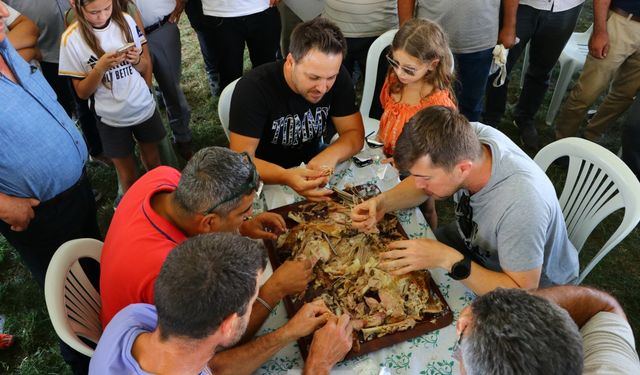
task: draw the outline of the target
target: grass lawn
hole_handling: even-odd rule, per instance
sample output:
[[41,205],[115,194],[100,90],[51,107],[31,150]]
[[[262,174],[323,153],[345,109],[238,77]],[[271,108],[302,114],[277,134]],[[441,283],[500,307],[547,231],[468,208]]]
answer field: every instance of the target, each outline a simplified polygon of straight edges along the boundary
[[[58,352],[57,339],[47,314],[43,295],[29,273],[21,263],[17,254],[0,236],[0,314],[6,317],[5,331],[16,336],[16,344],[8,350],[0,350],[0,373],[23,374],[60,374],[69,372]],[[228,142],[219,123],[217,111],[217,98],[211,98],[196,37],[183,16],[181,23],[183,46],[183,87],[192,109],[192,127],[194,135],[194,145],[196,149],[211,145],[227,146]],[[585,284],[595,286],[611,293],[620,300],[630,320],[637,339],[640,333],[640,294],[636,288],[640,283],[640,229],[636,229],[606,257],[586,279]],[[103,194],[98,213],[101,228],[105,233],[112,215],[112,203],[116,193],[116,179],[114,170],[90,164],[89,170],[93,185]],[[582,264],[594,254],[614,230],[622,218],[620,213],[604,222],[594,231],[581,255]],[[550,97],[550,93],[538,118],[538,126],[543,144],[553,141],[553,129],[544,125],[544,116]],[[619,126],[613,128],[605,139],[605,146],[617,153],[620,133]],[[448,202],[439,202],[438,208],[442,223],[452,219],[452,205]],[[510,125],[510,114],[506,115],[500,129],[512,138],[517,139],[516,129]],[[518,92],[519,71],[515,71],[510,91],[510,101],[515,102]],[[584,9],[578,31],[586,29],[591,19],[591,9]],[[552,169],[551,177],[558,184],[561,172]]]

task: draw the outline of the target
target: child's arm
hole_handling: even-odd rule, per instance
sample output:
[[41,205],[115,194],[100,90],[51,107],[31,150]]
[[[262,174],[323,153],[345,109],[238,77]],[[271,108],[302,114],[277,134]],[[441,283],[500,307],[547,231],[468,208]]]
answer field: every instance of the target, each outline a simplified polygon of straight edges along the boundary
[[147,54],[143,53],[141,48],[136,48],[134,47],[127,51],[125,55],[125,60],[131,64],[141,75],[143,77],[145,77],[145,73],[149,70],[150,65],[150,61]]
[[85,78],[81,79],[74,78],[72,81],[74,88],[79,98],[86,100],[95,92],[101,83],[105,72],[111,68],[124,61],[126,55],[121,53],[119,54],[115,52],[110,52],[104,54]]

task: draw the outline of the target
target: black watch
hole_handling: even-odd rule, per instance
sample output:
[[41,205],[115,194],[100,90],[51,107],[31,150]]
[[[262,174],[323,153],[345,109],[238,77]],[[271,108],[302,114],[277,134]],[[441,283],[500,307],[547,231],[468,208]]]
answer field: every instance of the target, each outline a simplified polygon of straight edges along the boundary
[[471,267],[471,258],[465,255],[463,259],[453,264],[451,270],[448,274],[452,279],[457,280],[461,280],[465,279],[470,275]]

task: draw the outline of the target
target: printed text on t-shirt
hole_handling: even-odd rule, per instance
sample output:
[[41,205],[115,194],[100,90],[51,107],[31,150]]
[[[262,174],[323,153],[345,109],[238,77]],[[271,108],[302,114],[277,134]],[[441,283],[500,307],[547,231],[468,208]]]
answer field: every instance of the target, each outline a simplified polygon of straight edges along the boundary
[[329,106],[315,107],[315,116],[310,108],[302,115],[302,120],[298,114],[293,115],[289,114],[281,117],[272,122],[273,137],[271,143],[275,145],[279,143],[284,146],[291,146],[306,142],[318,137],[322,136],[329,110]]

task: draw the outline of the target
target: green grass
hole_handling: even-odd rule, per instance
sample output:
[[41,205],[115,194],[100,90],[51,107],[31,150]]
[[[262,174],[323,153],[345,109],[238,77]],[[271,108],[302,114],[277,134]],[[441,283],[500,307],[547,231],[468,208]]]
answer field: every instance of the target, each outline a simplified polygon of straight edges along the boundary
[[[57,339],[46,312],[43,295],[13,249],[0,236],[0,314],[7,316],[5,331],[16,335],[17,341],[12,348],[0,351],[0,373],[23,374],[63,374],[69,372],[58,351]],[[217,111],[217,98],[211,98],[196,37],[183,16],[181,23],[183,46],[183,88],[192,109],[192,127],[194,135],[194,145],[196,149],[212,145],[227,146],[228,142],[219,123]],[[631,322],[636,338],[640,337],[640,300],[637,285],[640,285],[640,229],[637,228],[604,259],[586,279],[585,283],[608,291],[620,300]],[[90,165],[89,170],[93,185],[104,195],[99,206],[98,220],[104,233],[113,214],[112,203],[117,190],[115,172],[108,168]],[[600,247],[622,218],[618,214],[606,220],[594,231],[581,255],[582,263]],[[551,95],[547,95],[545,106],[538,114],[537,123],[543,144],[554,140],[552,128],[545,125],[543,119]],[[618,148],[620,136],[619,126],[615,126],[607,135],[603,144],[615,152]],[[452,218],[452,205],[441,201],[438,206],[441,222],[449,222]],[[516,129],[511,125],[509,112],[499,128],[511,137],[517,139]],[[517,84],[520,75],[519,68],[515,69],[510,90],[510,102],[514,103],[518,94]],[[590,22],[591,10],[587,8],[583,13],[578,30],[585,30]],[[552,171],[552,181],[558,182],[560,174]]]

